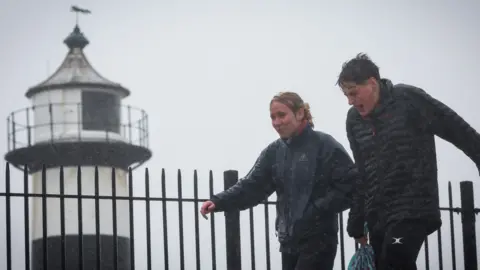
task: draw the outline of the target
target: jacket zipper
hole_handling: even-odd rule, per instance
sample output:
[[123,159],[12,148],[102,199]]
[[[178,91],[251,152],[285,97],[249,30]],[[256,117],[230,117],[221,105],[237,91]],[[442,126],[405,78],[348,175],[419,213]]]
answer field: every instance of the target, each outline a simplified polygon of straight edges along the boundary
[[[370,126],[371,124],[371,128],[374,144],[374,157],[376,169],[376,171],[377,183],[381,176],[379,174],[379,159],[380,153],[378,140],[377,131],[375,124],[374,119],[371,119]],[[376,195],[375,191],[372,195],[371,204],[372,205],[375,207],[375,201],[377,193]]]

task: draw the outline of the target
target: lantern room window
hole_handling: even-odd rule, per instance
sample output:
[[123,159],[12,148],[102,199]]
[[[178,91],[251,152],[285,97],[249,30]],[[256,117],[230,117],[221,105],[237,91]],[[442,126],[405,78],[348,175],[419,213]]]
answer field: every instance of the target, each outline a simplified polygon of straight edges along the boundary
[[104,92],[88,91],[82,91],[82,119],[83,130],[94,131],[104,131],[120,133],[120,98],[116,95]]

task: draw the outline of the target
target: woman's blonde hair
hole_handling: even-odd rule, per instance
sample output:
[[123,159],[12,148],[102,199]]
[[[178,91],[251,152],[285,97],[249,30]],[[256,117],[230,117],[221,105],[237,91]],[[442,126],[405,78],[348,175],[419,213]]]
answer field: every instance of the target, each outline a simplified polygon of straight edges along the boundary
[[303,100],[297,93],[293,92],[280,92],[280,93],[276,95],[272,98],[271,103],[275,101],[283,104],[290,108],[295,114],[299,109],[304,109],[304,120],[306,120],[312,128],[314,127],[313,120],[313,118],[310,111],[310,107],[308,103],[304,102]]

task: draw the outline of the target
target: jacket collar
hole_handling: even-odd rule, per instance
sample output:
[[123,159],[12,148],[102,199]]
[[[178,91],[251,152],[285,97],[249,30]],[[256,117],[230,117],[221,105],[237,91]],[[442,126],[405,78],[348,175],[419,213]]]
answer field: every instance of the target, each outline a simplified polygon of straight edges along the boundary
[[282,139],[282,140],[285,144],[289,146],[296,145],[300,143],[306,139],[313,130],[313,129],[310,124],[307,123],[305,127],[302,129],[296,134],[290,138],[286,139]]
[[376,117],[382,113],[386,107],[390,104],[393,99],[392,98],[392,93],[391,93],[393,86],[392,82],[388,79],[381,79],[380,82],[380,87],[379,100],[377,104],[370,114],[366,117],[369,118]]

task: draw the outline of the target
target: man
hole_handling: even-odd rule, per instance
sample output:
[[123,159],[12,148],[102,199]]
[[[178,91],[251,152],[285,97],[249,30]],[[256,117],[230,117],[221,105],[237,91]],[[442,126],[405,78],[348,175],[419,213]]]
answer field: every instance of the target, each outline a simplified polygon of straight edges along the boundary
[[434,134],[453,144],[473,160],[480,169],[480,135],[454,111],[419,88],[414,86],[403,84],[393,85],[391,81],[380,77],[378,67],[364,54],[360,54],[344,64],[337,82],[342,89],[352,107],[348,112],[346,126],[348,139],[361,177],[350,213],[347,228],[348,234],[362,244],[366,243],[363,224],[367,222],[371,244],[376,254],[377,269],[400,269],[404,270],[417,269],[416,260],[424,240],[430,234],[440,228],[441,222],[439,207],[436,154]]

